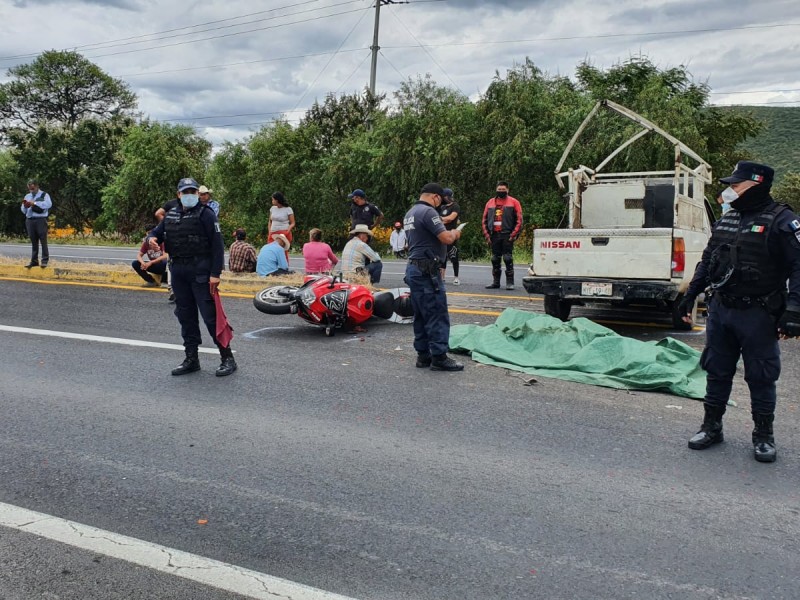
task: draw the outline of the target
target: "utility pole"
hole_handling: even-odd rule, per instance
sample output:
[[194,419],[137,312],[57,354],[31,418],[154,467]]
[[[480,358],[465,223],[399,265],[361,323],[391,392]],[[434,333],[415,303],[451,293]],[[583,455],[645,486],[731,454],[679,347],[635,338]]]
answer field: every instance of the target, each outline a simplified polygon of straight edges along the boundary
[[376,89],[376,83],[377,65],[378,53],[380,49],[379,42],[379,31],[380,9],[382,4],[391,4],[395,3],[395,0],[376,0],[373,43],[371,47],[372,53],[369,88],[372,95],[374,96]]

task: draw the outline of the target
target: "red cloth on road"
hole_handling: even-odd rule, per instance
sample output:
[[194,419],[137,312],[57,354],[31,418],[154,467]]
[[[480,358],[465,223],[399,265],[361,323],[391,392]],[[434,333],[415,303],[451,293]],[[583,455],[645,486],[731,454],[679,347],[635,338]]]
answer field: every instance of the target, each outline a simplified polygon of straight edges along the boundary
[[216,311],[216,339],[219,345],[225,348],[229,346],[231,341],[233,338],[233,329],[228,320],[221,302],[221,298],[218,291],[213,293]]

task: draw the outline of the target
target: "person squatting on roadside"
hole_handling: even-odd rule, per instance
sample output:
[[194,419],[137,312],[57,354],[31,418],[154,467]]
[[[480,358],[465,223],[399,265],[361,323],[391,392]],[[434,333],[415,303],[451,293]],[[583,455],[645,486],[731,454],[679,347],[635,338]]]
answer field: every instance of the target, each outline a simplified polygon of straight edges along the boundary
[[216,339],[217,316],[214,295],[218,293],[221,273],[224,265],[224,246],[219,223],[213,210],[199,202],[197,182],[192,177],[179,180],[180,206],[171,209],[149,235],[159,243],[164,243],[172,273],[172,287],[176,301],[175,315],[180,322],[185,351],[185,360],[171,372],[173,376],[182,375],[200,370],[198,350],[202,340],[199,325],[198,310],[220,353],[221,363],[215,372],[216,376],[227,376],[236,371],[237,367],[230,345],[222,347]]
[[[755,459],[760,462],[774,462],[777,455],[773,431],[777,383],[781,368],[778,339],[800,336],[800,221],[787,205],[774,202],[770,195],[774,172],[769,166],[743,160],[737,164],[733,174],[719,180],[730,185],[721,195],[732,206],[713,227],[712,234],[685,295],[677,308],[688,323],[697,296],[709,287],[708,315],[705,347],[700,360],[708,376],[704,401],[704,419],[699,432],[688,441],[689,449],[703,450],[723,441],[722,418],[725,412],[739,358],[743,359],[745,380],[749,387],[754,428],[752,435]],[[789,283],[787,304],[787,278]]]
[[252,273],[256,271],[257,255],[254,247],[249,243],[245,241],[247,236],[245,229],[239,228],[234,231],[234,236],[235,240],[231,245],[229,252],[229,271],[237,273]]
[[[38,180],[30,179],[27,184],[28,191],[21,204],[21,210],[26,218],[26,229],[32,245],[31,260],[24,268],[31,268],[35,266],[47,267],[49,260],[49,252],[47,240],[48,227],[47,222],[52,202],[50,196],[45,192],[39,189]],[[39,261],[39,246],[41,242],[42,258],[40,265]]]
[[[180,205],[179,192],[176,192],[175,197],[168,200],[160,208],[156,210],[154,214],[158,223],[162,221],[167,212]],[[169,263],[167,263],[166,275],[169,293],[168,300],[169,303],[175,303],[175,296],[172,290],[171,279],[171,271],[169,267]]]
[[[167,262],[169,257],[164,250],[164,245],[159,243],[152,237],[146,237],[143,241],[138,253],[137,259],[132,262],[132,267],[139,276],[151,287],[158,287],[166,277]],[[159,275],[159,282],[154,278],[152,274]]]
[[[453,190],[449,188],[444,188],[444,199],[439,211],[443,223],[448,231],[455,230],[459,223],[461,210],[459,205],[453,196]],[[445,279],[448,258],[453,266],[453,275],[454,273],[453,285],[457,286],[460,285],[459,274],[459,249],[456,243],[448,245],[442,271],[442,278]]]
[[465,366],[448,357],[450,323],[446,295],[441,273],[447,247],[457,241],[462,233],[458,230],[447,231],[437,210],[443,201],[444,189],[438,183],[428,183],[421,189],[419,201],[406,213],[403,221],[408,240],[409,254],[404,280],[409,287],[414,314],[414,347],[417,353],[416,367],[440,371],[461,371]]
[[501,260],[505,262],[506,270],[506,290],[514,290],[513,244],[521,232],[523,221],[523,214],[519,201],[508,194],[509,188],[507,182],[499,181],[496,187],[496,195],[487,201],[484,210],[482,221],[482,227],[484,235],[491,249],[491,259],[493,282],[485,289],[496,289],[500,287],[501,271]]

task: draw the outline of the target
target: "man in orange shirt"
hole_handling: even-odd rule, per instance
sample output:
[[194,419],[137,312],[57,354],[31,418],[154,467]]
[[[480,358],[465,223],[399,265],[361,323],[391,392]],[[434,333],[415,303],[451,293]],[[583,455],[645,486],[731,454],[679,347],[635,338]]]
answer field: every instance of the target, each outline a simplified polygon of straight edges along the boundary
[[523,218],[521,206],[518,200],[508,194],[509,190],[508,182],[500,181],[496,187],[496,195],[486,203],[482,220],[482,227],[484,235],[491,249],[491,258],[493,282],[486,286],[487,290],[500,288],[501,268],[501,260],[506,264],[506,290],[514,290],[513,244],[521,232]]

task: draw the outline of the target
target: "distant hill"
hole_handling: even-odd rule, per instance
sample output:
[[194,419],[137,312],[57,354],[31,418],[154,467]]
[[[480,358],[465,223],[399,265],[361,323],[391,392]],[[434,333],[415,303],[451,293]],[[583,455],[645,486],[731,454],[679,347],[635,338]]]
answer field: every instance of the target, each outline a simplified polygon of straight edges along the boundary
[[736,108],[732,110],[746,110],[765,123],[765,128],[757,137],[747,140],[744,144],[744,149],[753,155],[754,159],[774,167],[776,171],[777,179],[788,172],[800,172],[800,107],[781,107],[748,106]]

